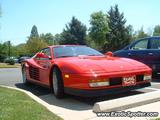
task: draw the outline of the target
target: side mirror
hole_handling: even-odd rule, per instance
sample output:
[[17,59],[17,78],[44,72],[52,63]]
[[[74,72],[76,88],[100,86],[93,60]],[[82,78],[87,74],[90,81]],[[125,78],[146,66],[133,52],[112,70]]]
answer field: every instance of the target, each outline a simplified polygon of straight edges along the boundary
[[51,57],[46,55],[43,53],[37,53],[36,56],[38,58],[46,58],[50,59]]
[[109,51],[104,54],[107,56],[108,56],[112,57],[113,55],[114,54],[110,51]]

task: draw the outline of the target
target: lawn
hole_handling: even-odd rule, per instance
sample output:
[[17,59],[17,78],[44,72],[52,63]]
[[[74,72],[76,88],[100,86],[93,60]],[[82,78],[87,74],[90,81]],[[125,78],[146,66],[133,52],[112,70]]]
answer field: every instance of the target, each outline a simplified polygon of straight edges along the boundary
[[38,103],[32,99],[27,95],[24,93],[19,91],[6,88],[0,87],[0,120],[61,120],[63,119],[59,117],[49,111],[43,106]]
[[19,64],[11,65],[9,65],[5,63],[0,63],[0,68],[16,68],[20,66]]
[[[155,118],[157,119],[153,119],[156,120],[160,120],[160,118]],[[151,120],[153,120],[152,118]]]

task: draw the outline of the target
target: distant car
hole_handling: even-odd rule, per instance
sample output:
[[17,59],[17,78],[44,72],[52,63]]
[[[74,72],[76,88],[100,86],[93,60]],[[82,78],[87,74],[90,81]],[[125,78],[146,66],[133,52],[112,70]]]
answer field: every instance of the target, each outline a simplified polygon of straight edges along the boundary
[[23,60],[31,58],[27,56],[22,56],[24,57],[20,57],[18,60],[18,63],[21,63]]
[[22,68],[23,83],[31,82],[45,86],[49,87],[49,88],[53,89],[54,93],[57,98],[61,98],[66,93],[75,95],[88,97],[99,96],[117,93],[130,91],[131,90],[145,87],[150,86],[151,76],[152,71],[149,67],[144,64],[137,61],[125,58],[121,58],[113,57],[111,52],[104,55],[97,51],[91,48],[86,46],[76,45],[60,45],[56,46],[49,46],[39,51],[36,55],[29,59],[25,59],[21,64]]
[[10,57],[10,59],[13,59],[15,63],[18,63],[18,58],[16,57]]
[[12,60],[16,63],[18,63],[18,58],[13,56],[9,57],[6,57],[3,62],[6,63],[10,60]]
[[151,67],[153,71],[154,74],[160,73],[160,36],[156,36],[158,37],[149,37],[140,39],[133,42],[129,45],[123,49],[117,51],[113,53],[114,55],[114,56],[130,58],[141,62]]

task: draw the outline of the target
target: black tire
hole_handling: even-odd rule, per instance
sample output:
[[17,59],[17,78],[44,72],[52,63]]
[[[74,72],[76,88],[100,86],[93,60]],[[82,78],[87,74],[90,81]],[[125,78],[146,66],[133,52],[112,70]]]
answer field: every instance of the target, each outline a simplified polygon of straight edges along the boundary
[[22,67],[22,76],[23,84],[27,84],[28,83],[26,75],[26,69],[24,65]]
[[54,67],[52,75],[52,85],[54,94],[56,98],[63,98],[64,96],[64,86],[62,76],[60,70],[56,67]]

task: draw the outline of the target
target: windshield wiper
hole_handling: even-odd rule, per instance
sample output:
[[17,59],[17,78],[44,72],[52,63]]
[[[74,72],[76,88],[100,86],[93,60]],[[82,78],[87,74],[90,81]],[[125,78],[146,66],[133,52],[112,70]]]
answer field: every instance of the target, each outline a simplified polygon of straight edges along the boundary
[[75,57],[73,56],[67,56],[63,55],[65,56],[59,56],[56,58],[67,57]]
[[90,55],[86,55],[89,56],[101,56],[103,55],[92,54]]

